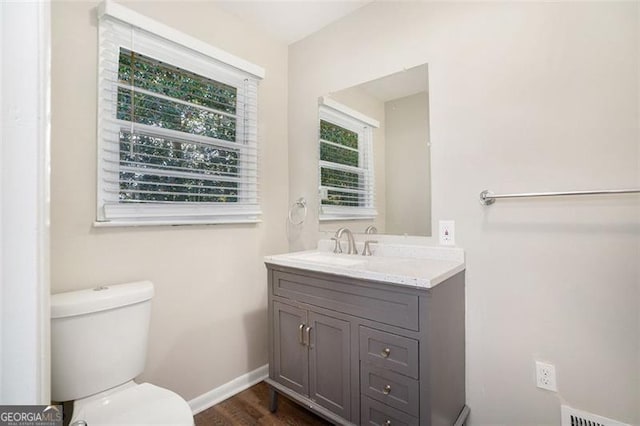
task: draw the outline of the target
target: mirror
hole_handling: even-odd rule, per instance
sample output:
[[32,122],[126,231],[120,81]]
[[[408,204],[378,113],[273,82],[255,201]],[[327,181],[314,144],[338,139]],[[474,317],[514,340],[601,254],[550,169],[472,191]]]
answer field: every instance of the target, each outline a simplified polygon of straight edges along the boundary
[[[372,131],[373,178],[375,216],[370,216],[365,219],[351,218],[348,222],[340,219],[320,220],[320,231],[333,231],[342,226],[347,226],[354,232],[363,233],[367,226],[374,225],[380,234],[431,236],[431,196],[428,71],[426,64],[327,94],[320,102],[334,104],[363,116],[371,122],[378,122],[379,126]],[[323,195],[321,187],[319,203],[324,205]]]

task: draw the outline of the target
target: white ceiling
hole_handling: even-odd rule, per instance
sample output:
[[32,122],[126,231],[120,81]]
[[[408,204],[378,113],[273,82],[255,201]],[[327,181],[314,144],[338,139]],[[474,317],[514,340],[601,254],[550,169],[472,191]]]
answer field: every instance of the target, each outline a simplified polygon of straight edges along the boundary
[[372,96],[384,102],[416,94],[424,91],[428,91],[428,69],[426,64],[424,64],[377,79],[362,84],[357,87]]
[[220,0],[215,3],[223,9],[244,21],[259,27],[279,40],[288,44],[298,41],[371,2],[373,0],[294,0],[282,1],[260,0]]

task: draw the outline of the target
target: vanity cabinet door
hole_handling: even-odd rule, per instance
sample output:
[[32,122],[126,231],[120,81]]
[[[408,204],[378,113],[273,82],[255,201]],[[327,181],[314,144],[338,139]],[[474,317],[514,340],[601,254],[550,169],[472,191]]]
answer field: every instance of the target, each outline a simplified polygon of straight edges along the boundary
[[351,407],[350,340],[350,322],[309,311],[309,323],[311,327],[308,337],[309,347],[310,393],[310,398],[320,405],[346,419],[351,419]]
[[304,333],[307,326],[307,311],[290,305],[274,301],[273,306],[274,336],[274,369],[276,381],[302,395],[309,396],[309,358]]

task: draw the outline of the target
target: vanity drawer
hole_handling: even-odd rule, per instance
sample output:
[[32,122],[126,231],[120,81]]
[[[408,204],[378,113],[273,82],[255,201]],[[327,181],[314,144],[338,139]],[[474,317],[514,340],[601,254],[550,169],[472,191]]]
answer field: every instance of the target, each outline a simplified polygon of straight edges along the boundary
[[362,364],[360,377],[361,381],[361,393],[395,408],[417,417],[419,414],[419,381],[390,371],[377,368],[366,364]]
[[275,295],[345,313],[359,317],[377,321],[415,331],[419,331],[419,318],[418,313],[419,299],[417,295],[400,291],[388,290],[378,287],[367,287],[359,285],[357,280],[342,278],[336,279],[324,278],[314,275],[301,275],[277,270],[273,270],[273,291]]
[[360,360],[375,366],[393,371],[417,379],[419,378],[419,366],[418,341],[413,339],[361,326],[359,334],[360,336]]
[[379,402],[373,399],[363,396],[361,400],[361,424],[364,425],[389,426],[419,426],[418,418],[409,415]]

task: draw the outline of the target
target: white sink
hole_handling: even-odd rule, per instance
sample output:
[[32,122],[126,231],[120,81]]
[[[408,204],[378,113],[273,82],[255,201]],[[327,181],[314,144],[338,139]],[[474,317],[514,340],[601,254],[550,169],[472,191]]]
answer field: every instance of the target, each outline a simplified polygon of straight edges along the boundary
[[301,261],[308,262],[319,263],[327,265],[344,266],[342,267],[353,266],[365,263],[368,259],[360,259],[353,256],[323,252],[308,252],[291,256],[297,258]]

